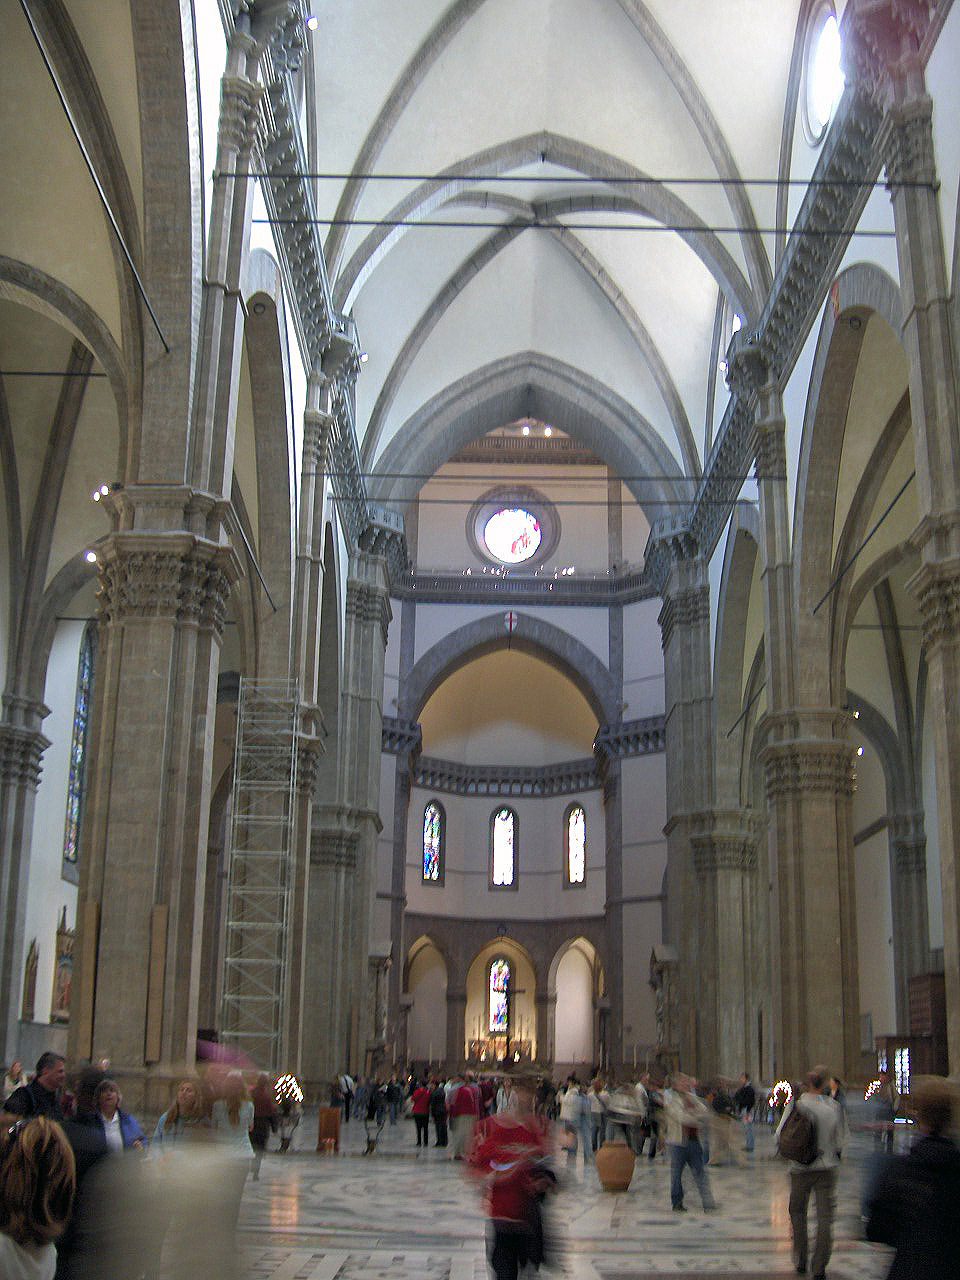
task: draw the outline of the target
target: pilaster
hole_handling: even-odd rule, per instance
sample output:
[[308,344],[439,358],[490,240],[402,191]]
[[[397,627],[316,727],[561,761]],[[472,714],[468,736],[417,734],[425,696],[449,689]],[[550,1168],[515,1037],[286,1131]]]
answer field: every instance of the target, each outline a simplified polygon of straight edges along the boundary
[[0,723],[0,901],[2,908],[0,919],[0,1045],[10,1061],[16,1054],[23,978],[22,969],[28,866],[35,801],[41,772],[43,754],[50,743],[38,729],[46,708],[37,703],[11,706],[11,698],[4,697],[5,720]]
[[448,987],[446,995],[447,1017],[446,1063],[449,1070],[455,1070],[465,1060],[465,1014],[467,998],[465,989]]
[[909,1031],[909,978],[928,972],[930,967],[927,889],[926,840],[923,811],[910,811],[890,814],[888,829],[891,876],[891,895],[897,1023],[898,1031]]
[[[606,1029],[608,1066],[622,1067],[623,1051],[623,1012],[624,990],[623,935],[623,879],[622,870],[623,814],[621,761],[611,758],[607,762],[603,794],[604,810],[606,889],[605,919],[606,941],[605,991],[609,1004],[609,1015]],[[548,1043],[553,1046],[555,1042],[552,1038]]]
[[554,1061],[555,1038],[556,993],[551,994],[541,989],[534,994],[536,1017],[537,1061],[545,1067]]

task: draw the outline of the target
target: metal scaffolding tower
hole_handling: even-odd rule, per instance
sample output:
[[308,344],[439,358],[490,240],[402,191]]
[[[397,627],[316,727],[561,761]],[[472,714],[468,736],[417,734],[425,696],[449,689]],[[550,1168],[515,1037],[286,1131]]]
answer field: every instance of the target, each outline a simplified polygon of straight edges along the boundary
[[289,911],[293,872],[291,856],[295,803],[299,692],[296,682],[284,680],[240,680],[230,841],[221,1014],[221,1040],[248,1056],[260,1069],[278,1071],[283,1065]]

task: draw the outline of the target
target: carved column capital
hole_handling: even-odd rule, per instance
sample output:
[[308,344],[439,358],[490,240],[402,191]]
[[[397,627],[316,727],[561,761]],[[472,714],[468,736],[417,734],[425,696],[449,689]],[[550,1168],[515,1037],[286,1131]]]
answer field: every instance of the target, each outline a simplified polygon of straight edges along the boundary
[[792,796],[817,793],[840,797],[853,795],[856,789],[856,774],[853,762],[852,749],[845,741],[808,741],[775,742],[764,748],[761,758],[764,766],[767,795],[771,802]]
[[333,415],[317,410],[307,409],[303,417],[304,428],[303,437],[303,470],[327,473],[336,427],[336,419]]
[[891,841],[895,868],[898,876],[925,876],[926,870],[926,836],[915,837],[908,839],[896,839]]
[[42,770],[42,755],[51,742],[43,734],[7,723],[0,723],[0,783],[26,787],[35,792],[38,786]]
[[388,593],[384,588],[372,583],[351,579],[347,581],[345,607],[346,616],[361,625],[379,625],[384,646],[386,646],[391,612]]
[[311,830],[310,847],[310,858],[311,866],[340,870],[355,871],[357,864],[358,842],[357,832],[350,830],[315,829]]
[[923,564],[907,583],[907,588],[918,598],[923,634],[923,650],[928,655],[943,643],[950,643],[960,639],[960,561],[952,559],[944,561],[931,561]]
[[657,621],[661,628],[662,647],[665,651],[669,646],[677,629],[690,629],[709,624],[710,616],[710,600],[709,587],[706,583],[693,586],[680,588],[666,596]]
[[220,146],[231,150],[242,156],[249,156],[257,139],[260,117],[260,105],[264,88],[247,78],[225,74],[221,81],[221,96],[219,130]]
[[722,871],[754,871],[757,866],[757,842],[755,836],[743,833],[723,832],[717,831],[691,837],[691,844],[695,871],[702,877]]
[[190,624],[222,634],[231,585],[240,577],[239,563],[233,549],[189,535],[165,535],[113,534],[106,541],[100,558],[98,602],[101,623],[108,625],[162,618],[180,623]]
[[298,790],[305,794],[312,795],[315,789],[320,767],[320,761],[325,749],[320,739],[301,736],[297,740],[296,783]]
[[905,184],[933,186],[937,180],[932,125],[933,102],[929,95],[921,95],[905,103],[895,105],[888,110],[881,127],[877,143],[884,165],[888,190]]

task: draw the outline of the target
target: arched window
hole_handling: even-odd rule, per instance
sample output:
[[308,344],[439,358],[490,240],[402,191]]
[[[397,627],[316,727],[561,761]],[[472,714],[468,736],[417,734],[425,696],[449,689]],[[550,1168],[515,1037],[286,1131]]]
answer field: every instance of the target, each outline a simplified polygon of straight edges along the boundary
[[500,958],[493,961],[490,967],[488,984],[489,1012],[488,1026],[490,1035],[506,1035],[509,1029],[509,989],[511,977],[510,965],[505,959]]
[[76,867],[83,798],[89,716],[95,661],[95,631],[93,625],[87,625],[81,641],[75,697],[69,768],[63,852],[63,875],[75,883],[77,876]]
[[423,854],[423,882],[442,884],[444,877],[445,849],[445,816],[443,808],[435,801],[430,801],[424,809],[422,850]]
[[495,888],[515,888],[517,868],[517,816],[511,809],[504,807],[495,812],[491,820],[490,887]]
[[585,811],[580,805],[574,804],[567,809],[565,820],[565,855],[564,859],[565,883],[570,887],[582,886],[585,882],[586,860],[586,822]]

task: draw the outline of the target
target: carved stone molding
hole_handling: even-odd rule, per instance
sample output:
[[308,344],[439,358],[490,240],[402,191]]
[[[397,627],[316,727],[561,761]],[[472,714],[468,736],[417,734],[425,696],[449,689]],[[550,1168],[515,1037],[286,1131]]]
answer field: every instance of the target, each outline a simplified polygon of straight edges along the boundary
[[700,626],[709,626],[710,614],[710,604],[709,587],[704,585],[681,589],[666,596],[657,621],[661,627],[662,648],[666,651],[672,640],[676,628],[689,629]]
[[221,97],[219,135],[220,145],[235,151],[241,155],[249,155],[257,139],[260,122],[260,105],[263,94],[263,87],[243,77],[224,75],[221,81]]
[[852,796],[856,790],[856,777],[851,748],[844,742],[826,742],[819,744],[808,742],[775,743],[765,748],[762,754],[768,799],[772,802],[785,797],[812,793],[839,796]]
[[422,735],[419,723],[401,718],[383,716],[382,749],[386,753],[402,755],[418,751],[422,744]]
[[937,180],[932,125],[933,103],[929,96],[924,95],[907,103],[891,107],[886,114],[878,139],[878,148],[883,159],[888,189],[904,184],[934,186]]
[[848,83],[854,83],[880,102],[890,96],[894,82],[903,63],[905,50],[908,58],[916,58],[918,50],[923,46],[937,9],[937,0],[892,0],[888,3],[879,4],[869,0],[859,0],[847,6],[842,25],[842,47],[843,69]]
[[27,730],[15,725],[0,723],[0,783],[24,786],[33,791],[37,790],[42,770],[42,755],[51,742],[39,732]]
[[920,609],[924,652],[928,655],[942,644],[954,642],[960,639],[960,562],[951,560],[925,563],[907,583],[907,588],[916,595]]
[[98,601],[101,622],[108,625],[135,620],[164,618],[195,625],[222,634],[232,581],[237,577],[235,558],[230,550],[195,540],[167,549],[158,541],[154,546],[145,546],[138,542],[128,548],[116,535],[107,545],[100,563]]
[[358,838],[355,830],[337,830],[315,829],[311,832],[310,847],[310,861],[312,866],[351,871],[356,870],[358,859]]

